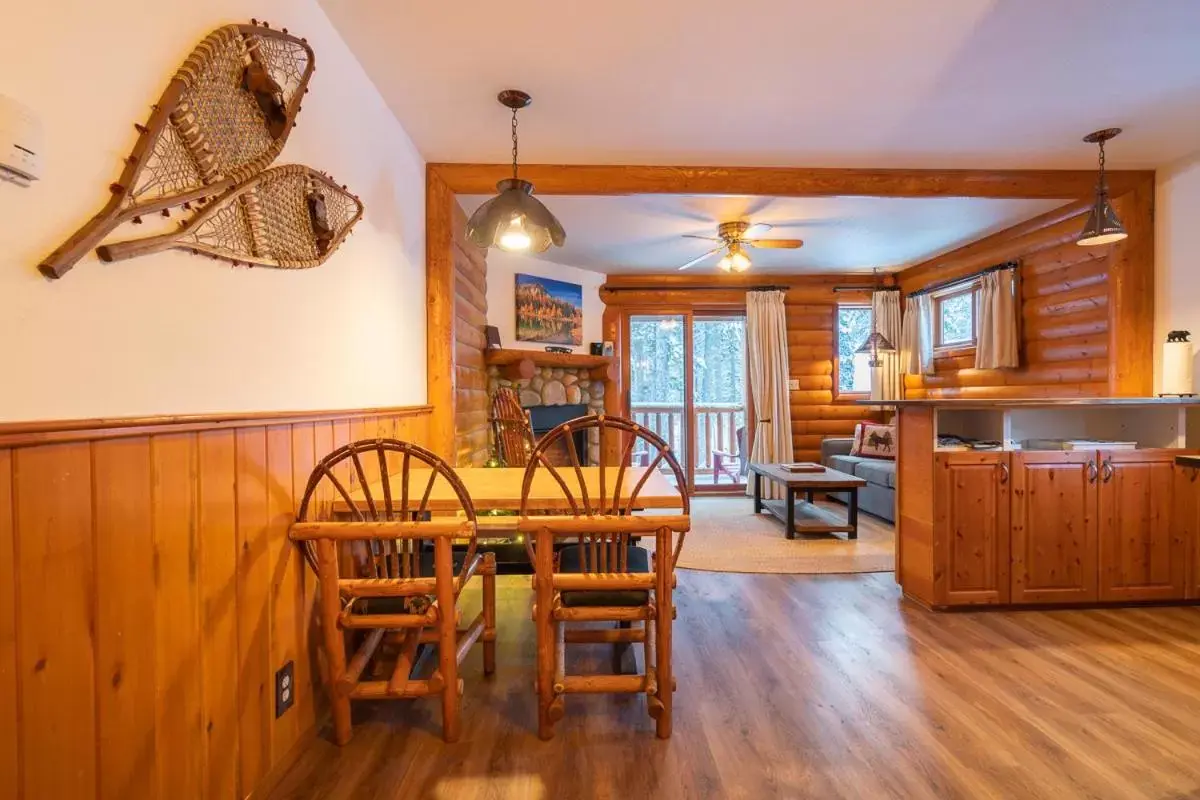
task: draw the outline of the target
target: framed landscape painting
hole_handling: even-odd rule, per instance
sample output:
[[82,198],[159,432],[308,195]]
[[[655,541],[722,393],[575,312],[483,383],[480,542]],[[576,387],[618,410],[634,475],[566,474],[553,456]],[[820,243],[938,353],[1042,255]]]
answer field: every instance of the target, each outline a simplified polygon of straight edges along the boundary
[[582,344],[582,285],[519,273],[515,277],[516,337],[518,341],[577,346]]

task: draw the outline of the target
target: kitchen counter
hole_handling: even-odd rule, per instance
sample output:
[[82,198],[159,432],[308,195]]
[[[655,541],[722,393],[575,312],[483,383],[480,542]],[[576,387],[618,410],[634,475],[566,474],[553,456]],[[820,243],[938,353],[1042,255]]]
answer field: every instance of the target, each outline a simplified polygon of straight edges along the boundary
[[1077,398],[1021,398],[999,399],[975,399],[963,398],[896,400],[891,401],[865,400],[853,401],[857,405],[893,407],[901,408],[912,407],[959,409],[1049,408],[1078,407],[1200,407],[1200,397],[1081,397]]

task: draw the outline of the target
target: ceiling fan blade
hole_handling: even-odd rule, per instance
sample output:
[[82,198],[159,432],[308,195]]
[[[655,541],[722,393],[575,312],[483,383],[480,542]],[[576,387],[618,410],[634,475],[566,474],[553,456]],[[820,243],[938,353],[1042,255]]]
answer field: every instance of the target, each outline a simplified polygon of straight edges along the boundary
[[708,241],[719,242],[723,242],[723,240],[717,237],[712,237],[696,235],[688,234],[683,234],[682,237],[685,238],[691,238],[704,240]]
[[795,249],[799,248],[803,245],[803,241],[798,239],[757,239],[753,240],[746,240],[745,244],[756,248],[771,249]]
[[742,237],[744,239],[751,237],[759,236],[766,233],[773,228],[771,225],[766,223],[753,223],[743,232]]
[[680,271],[685,270],[699,263],[710,256],[724,249],[723,244],[688,262],[678,268]]

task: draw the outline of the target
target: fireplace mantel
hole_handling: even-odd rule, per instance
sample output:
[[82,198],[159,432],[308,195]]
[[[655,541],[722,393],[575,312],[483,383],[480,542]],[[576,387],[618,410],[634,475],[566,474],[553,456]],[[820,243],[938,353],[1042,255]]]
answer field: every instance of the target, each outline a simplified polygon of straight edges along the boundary
[[610,382],[616,379],[616,370],[613,357],[571,353],[558,353],[535,350],[493,349],[485,352],[485,364],[499,367],[503,375],[510,380],[519,380],[532,378],[538,367],[569,369],[587,371],[593,380]]

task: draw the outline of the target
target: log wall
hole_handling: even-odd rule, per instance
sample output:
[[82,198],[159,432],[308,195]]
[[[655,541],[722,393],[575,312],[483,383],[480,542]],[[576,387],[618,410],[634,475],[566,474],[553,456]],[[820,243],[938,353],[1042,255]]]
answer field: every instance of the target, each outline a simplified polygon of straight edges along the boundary
[[[873,278],[864,275],[746,276],[718,276],[640,275],[636,276],[610,276],[600,295],[606,306],[606,339],[611,335],[622,363],[628,363],[627,338],[616,331],[618,317],[634,314],[744,309],[747,288],[765,284],[785,286],[790,377],[797,380],[800,388],[788,392],[793,435],[793,459],[818,461],[823,438],[851,436],[857,421],[881,419],[880,413],[834,396],[835,316],[837,304],[869,302],[869,290],[834,292],[834,286],[870,286]],[[619,390],[620,408],[610,408],[610,413],[627,413],[627,372],[623,370]]]
[[[907,293],[1010,260],[1019,261],[1021,312],[1021,367],[1010,370],[974,370],[974,350],[953,352],[935,357],[935,375],[905,377],[905,397],[910,398],[977,398],[1100,396],[1149,393],[1146,376],[1135,376],[1128,382],[1117,379],[1113,365],[1115,351],[1141,349],[1153,332],[1143,323],[1114,324],[1122,310],[1113,299],[1114,261],[1126,246],[1080,247],[1074,241],[1084,223],[1085,205],[1072,204],[898,273],[899,286]],[[1152,275],[1152,249],[1148,261],[1130,265],[1129,270]],[[1127,223],[1133,240],[1139,220],[1133,216]]]
[[[323,704],[313,623],[316,580],[286,536],[310,471],[318,458],[354,439],[383,436],[428,443],[430,407],[289,414],[0,425],[0,782],[9,796],[27,798],[242,798],[269,782],[315,732]],[[295,668],[295,705],[277,720],[274,711],[274,673],[290,660]]]
[[484,360],[486,341],[484,330],[487,323],[487,277],[486,250],[477,247],[465,239],[466,216],[456,202],[454,209],[455,214],[453,259],[454,269],[455,412],[455,459],[458,466],[482,465],[488,456],[488,403],[486,366]]

